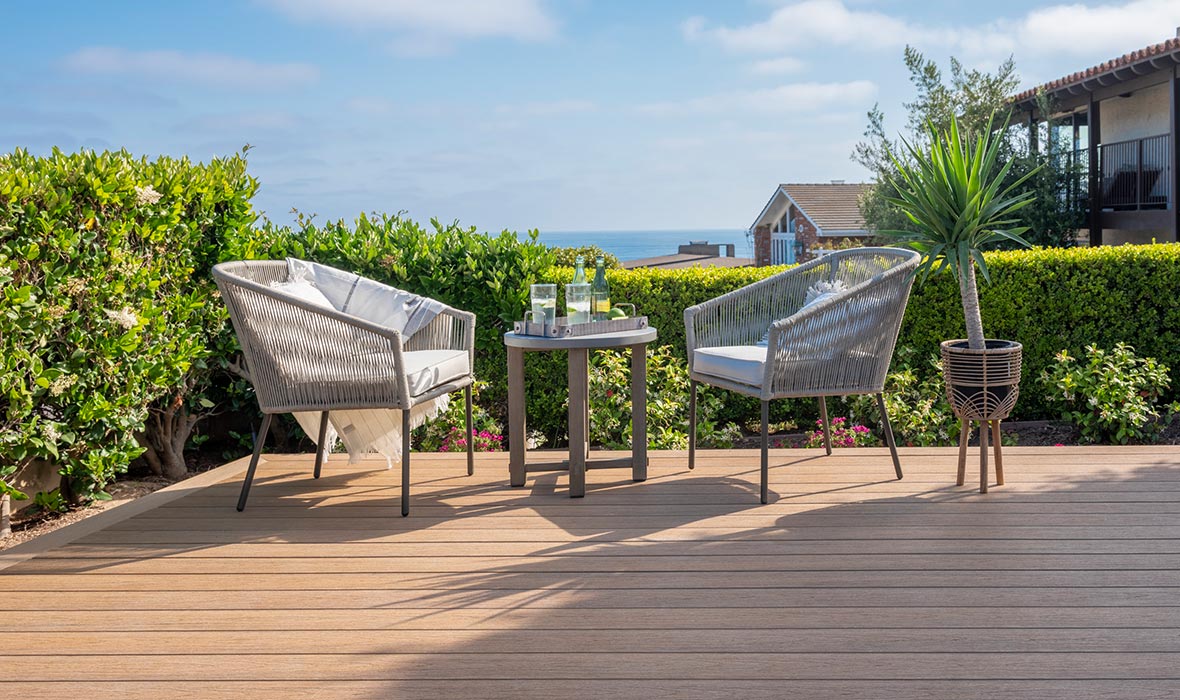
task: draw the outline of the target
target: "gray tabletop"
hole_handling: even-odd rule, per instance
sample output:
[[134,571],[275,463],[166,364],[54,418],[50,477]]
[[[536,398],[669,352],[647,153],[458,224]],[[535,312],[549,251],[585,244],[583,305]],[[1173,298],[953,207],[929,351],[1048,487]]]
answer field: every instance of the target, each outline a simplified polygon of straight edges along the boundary
[[511,332],[504,334],[505,346],[530,350],[596,349],[614,348],[653,342],[657,337],[657,330],[653,326],[640,329],[608,333],[578,336],[571,336],[554,338],[537,336],[521,335]]

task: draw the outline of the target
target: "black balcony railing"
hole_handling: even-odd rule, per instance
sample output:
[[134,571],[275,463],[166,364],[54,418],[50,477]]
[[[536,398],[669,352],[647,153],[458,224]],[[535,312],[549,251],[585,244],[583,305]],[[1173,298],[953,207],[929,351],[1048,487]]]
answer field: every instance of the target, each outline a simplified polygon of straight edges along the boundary
[[1108,210],[1121,211],[1169,208],[1169,194],[1171,190],[1171,173],[1169,152],[1170,137],[1167,133],[1157,136],[1099,145],[1099,164],[1101,176],[1102,207]]

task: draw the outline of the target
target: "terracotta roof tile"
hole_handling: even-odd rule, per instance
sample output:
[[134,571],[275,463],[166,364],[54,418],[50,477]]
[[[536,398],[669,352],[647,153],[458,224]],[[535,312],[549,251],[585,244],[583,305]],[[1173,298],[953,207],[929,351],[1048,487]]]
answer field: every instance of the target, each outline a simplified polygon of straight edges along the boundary
[[865,183],[839,184],[818,184],[797,183],[779,185],[814,223],[826,234],[838,231],[864,230],[865,223],[859,207],[859,199],[872,186]]
[[1017,103],[1033,98],[1039,91],[1051,92],[1063,89],[1102,75],[1145,61],[1171,54],[1180,54],[1180,38],[1173,38],[1132,52],[1089,68],[1024,91],[1013,97],[1011,101]]

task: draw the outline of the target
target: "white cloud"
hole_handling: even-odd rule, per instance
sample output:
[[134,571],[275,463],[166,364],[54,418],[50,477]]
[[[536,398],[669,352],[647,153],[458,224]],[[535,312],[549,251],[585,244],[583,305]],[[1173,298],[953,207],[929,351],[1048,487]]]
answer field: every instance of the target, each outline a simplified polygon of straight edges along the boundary
[[710,27],[704,19],[697,17],[690,18],[681,25],[682,33],[689,40],[711,40],[732,51],[759,53],[786,52],[820,44],[841,46],[856,45],[871,48],[882,48],[894,46],[900,41],[904,43],[912,29],[903,21],[878,12],[849,10],[841,0],[805,0],[776,8],[766,20],[739,27]]
[[711,41],[732,52],[793,54],[818,45],[874,50],[899,48],[909,43],[923,49],[945,49],[970,58],[1000,59],[1015,52],[1028,57],[1070,55],[1091,56],[1098,52],[1112,56],[1169,38],[1180,21],[1180,3],[1175,0],[1134,0],[1120,4],[1085,5],[1064,3],[1036,9],[1016,18],[1002,19],[982,26],[930,25],[871,10],[853,9],[843,0],[804,0],[779,6],[763,21],[737,26],[711,26],[704,18],[692,17],[681,24],[682,33],[688,41]]
[[755,112],[794,112],[813,111],[832,107],[865,105],[873,100],[877,93],[877,86],[870,81],[858,80],[841,83],[797,83],[762,89],[730,92],[683,100],[652,103],[639,107],[640,111],[651,114],[665,115],[685,112],[702,113],[739,111],[744,113]]
[[144,82],[193,83],[227,88],[254,90],[279,89],[315,83],[319,76],[319,71],[315,66],[299,63],[266,64],[222,54],[200,53],[184,53],[176,51],[134,51],[113,47],[87,47],[68,55],[63,62],[67,69],[81,73],[123,76]]
[[394,32],[396,36],[392,45],[396,52],[411,55],[434,55],[448,51],[456,39],[499,37],[530,41],[551,39],[557,32],[557,23],[546,11],[539,0],[445,0],[269,0],[261,0],[280,12],[299,21],[332,23],[360,29],[374,29]]
[[786,56],[778,58],[757,61],[749,66],[749,70],[755,74],[764,75],[773,75],[792,74],[800,72],[807,66],[806,62],[801,59],[790,56]]

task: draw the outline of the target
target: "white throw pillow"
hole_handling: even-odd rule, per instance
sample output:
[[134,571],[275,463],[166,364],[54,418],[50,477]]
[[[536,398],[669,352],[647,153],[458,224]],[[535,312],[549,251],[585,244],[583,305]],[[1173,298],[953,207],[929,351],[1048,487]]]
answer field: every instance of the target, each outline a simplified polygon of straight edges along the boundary
[[276,282],[271,284],[271,288],[293,297],[317,306],[328,308],[334,308],[330,302],[316,286],[309,281],[301,279],[296,281],[286,282]]
[[837,279],[830,282],[825,281],[821,281],[814,284],[808,289],[805,295],[805,302],[801,310],[835,296],[842,292],[847,290],[847,286],[843,280]]

